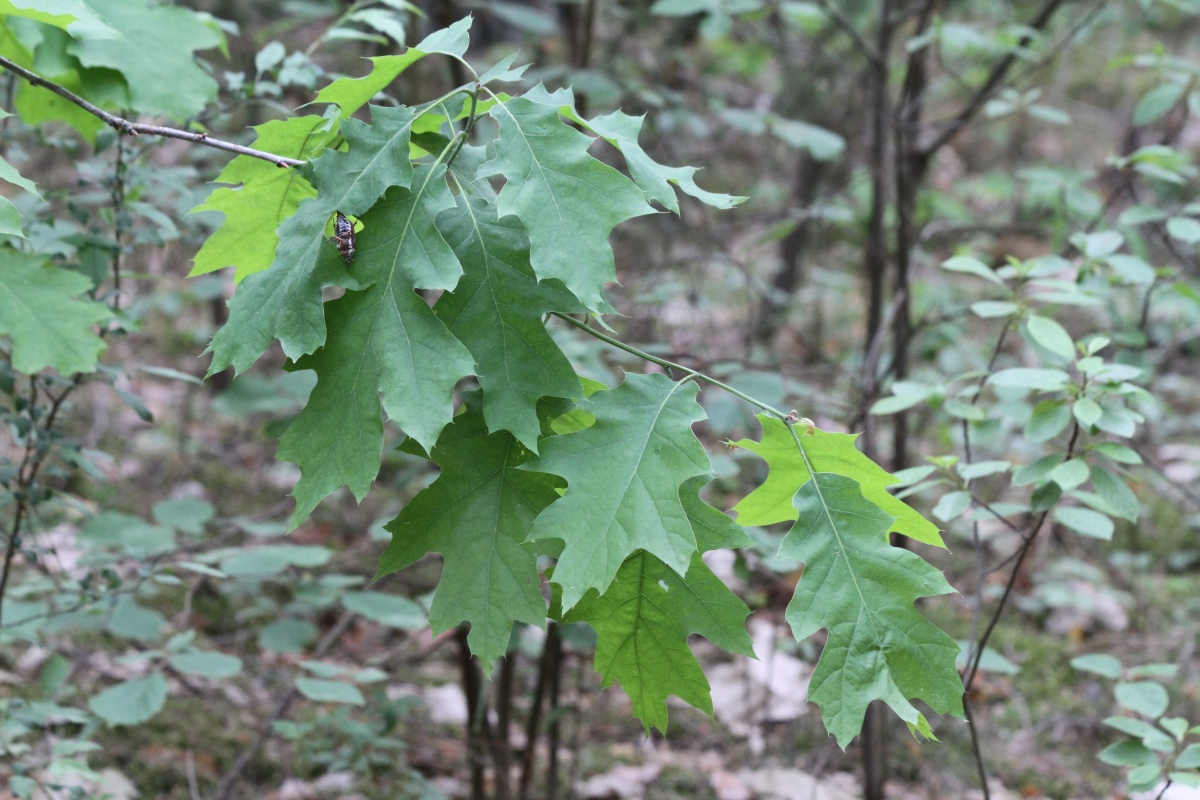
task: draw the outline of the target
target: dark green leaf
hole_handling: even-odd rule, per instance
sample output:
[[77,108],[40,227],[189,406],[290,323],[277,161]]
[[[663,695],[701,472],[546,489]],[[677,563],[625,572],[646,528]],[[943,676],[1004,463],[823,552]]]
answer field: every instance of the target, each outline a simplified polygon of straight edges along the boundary
[[537,516],[529,540],[560,539],[565,543],[552,580],[562,588],[562,608],[568,612],[591,587],[604,593],[624,561],[640,548],[657,557],[680,575],[687,573],[697,542],[680,499],[680,486],[693,477],[710,474],[709,459],[690,427],[705,417],[695,400],[698,389],[694,383],[675,383],[662,374],[640,375],[629,373],[619,388],[595,393],[579,405],[597,418],[595,424],[579,432],[552,437],[544,442],[540,454],[521,468],[565,477],[569,485],[565,496]]
[[530,234],[532,266],[539,279],[557,278],[590,309],[602,312],[610,308],[603,295],[604,285],[615,280],[614,259],[608,240],[612,228],[624,220],[653,212],[638,187],[623,175],[587,154],[593,139],[569,126],[560,116],[559,108],[575,103],[569,90],[561,90],[550,96],[540,86],[525,96],[496,104],[490,112],[500,125],[495,158],[482,166],[478,177],[503,175],[506,183],[497,200],[500,217],[516,214]]
[[938,713],[962,714],[962,683],[954,664],[960,648],[953,640],[914,610],[915,599],[954,592],[941,573],[908,550],[892,547],[885,536],[894,519],[864,498],[857,482],[840,474],[818,473],[795,494],[798,520],[781,544],[779,557],[801,559],[806,567],[786,612],[794,634],[801,641],[824,628],[829,635],[809,687],[809,699],[821,707],[825,725],[844,748],[859,731],[869,702],[883,699],[900,717],[915,725],[922,717],[907,698],[920,698]]

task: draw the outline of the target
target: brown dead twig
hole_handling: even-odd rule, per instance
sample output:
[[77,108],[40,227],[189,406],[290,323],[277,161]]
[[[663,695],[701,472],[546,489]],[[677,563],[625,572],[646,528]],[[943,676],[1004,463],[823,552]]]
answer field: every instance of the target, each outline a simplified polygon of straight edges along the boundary
[[210,137],[207,133],[182,130],[168,127],[135,122],[117,116],[100,108],[63,87],[24,68],[4,57],[0,57],[0,66],[25,80],[32,85],[44,88],[62,97],[100,119],[119,132],[130,135],[151,135],[188,141],[206,146],[268,161],[281,168],[301,166],[305,161],[285,157],[226,141]]

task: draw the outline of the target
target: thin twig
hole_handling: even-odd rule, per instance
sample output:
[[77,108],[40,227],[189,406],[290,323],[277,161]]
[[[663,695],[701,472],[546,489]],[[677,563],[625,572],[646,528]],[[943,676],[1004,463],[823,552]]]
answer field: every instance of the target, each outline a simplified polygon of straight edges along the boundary
[[979,776],[984,800],[990,800],[990,791],[983,757],[979,742],[978,733],[969,702],[963,701],[964,715],[967,722],[974,756]]
[[[1052,509],[1044,510],[1035,525],[1031,526],[1030,533],[1018,552],[1016,561],[996,609],[993,615],[979,640],[974,657],[969,663],[969,669],[964,679],[964,687],[970,688],[978,671],[987,643],[995,629],[1011,595],[1025,559],[1029,553]],[[1075,421],[1072,434],[1067,450],[1067,461],[1073,458],[1081,427]]]
[[708,375],[680,364],[656,357],[600,332],[585,323],[559,312],[552,312],[552,316],[557,317],[586,332],[596,338],[646,361],[666,368],[680,371],[690,378],[701,380],[722,389],[783,420],[788,419],[788,415]]
[[[883,65],[884,60],[882,54],[868,43],[862,36],[853,23],[837,5],[829,0],[817,0],[817,4],[830,18],[851,40],[855,47],[868,62],[877,67]],[[888,24],[885,19],[883,24]]]
[[282,156],[210,137],[205,132],[193,132],[162,126],[134,122],[111,114],[61,86],[19,66],[7,58],[0,57],[0,66],[23,78],[32,85],[44,88],[62,97],[95,116],[119,132],[130,135],[151,135],[184,140],[227,151],[268,161],[281,168],[298,166],[307,162]]
[[[17,473],[16,507],[12,526],[6,535],[3,564],[0,568],[0,629],[3,628],[3,603],[11,573],[12,563],[19,547],[22,524],[34,503],[30,501],[29,493],[51,449],[48,443],[46,447],[38,447],[39,432],[37,426],[37,377],[31,374],[29,414],[32,425],[27,435],[24,454]],[[82,383],[83,374],[77,374],[66,389],[56,397],[47,392],[52,399],[50,408],[42,428],[42,433],[49,437],[60,411],[69,394]]]
[[[947,124],[933,140],[921,149],[921,153],[927,158],[931,156],[961,130],[968,125],[1003,81],[1018,59],[1015,51],[1004,57],[992,70],[988,77],[958,114]],[[1026,49],[1034,38],[1034,33],[1039,32],[1045,27],[1062,4],[1063,0],[1047,0],[1032,22],[1025,26],[1030,31],[1019,40],[1014,50],[1018,51]]]

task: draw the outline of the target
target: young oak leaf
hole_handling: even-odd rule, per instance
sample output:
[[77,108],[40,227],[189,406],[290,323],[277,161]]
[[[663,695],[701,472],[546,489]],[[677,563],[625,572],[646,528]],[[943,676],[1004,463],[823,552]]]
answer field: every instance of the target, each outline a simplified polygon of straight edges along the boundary
[[633,117],[618,110],[610,114],[590,120],[579,120],[582,124],[621,151],[633,179],[649,199],[659,202],[666,208],[679,215],[680,209],[675,187],[705,204],[722,209],[729,209],[744,201],[745,197],[709,192],[702,189],[695,183],[694,176],[698,169],[694,167],[668,167],[653,160],[637,143],[644,117]]
[[517,215],[530,235],[533,268],[539,279],[557,278],[589,309],[606,313],[610,308],[602,293],[605,284],[615,280],[614,258],[608,239],[613,228],[624,220],[654,212],[639,188],[624,175],[587,154],[594,139],[568,125],[560,115],[560,107],[574,105],[570,91],[564,89],[550,95],[540,88],[528,96],[509,99],[492,107],[489,114],[500,124],[495,158],[481,166],[478,177],[502,175],[506,182],[498,197],[499,217]]
[[483,414],[491,431],[506,430],[535,453],[541,426],[535,406],[541,397],[581,398],[583,390],[573,368],[544,327],[541,316],[550,311],[583,311],[577,300],[568,293],[537,282],[529,263],[529,243],[523,228],[515,218],[497,219],[494,206],[460,193],[457,207],[440,215],[437,222],[464,268],[464,274],[454,291],[443,294],[433,311],[472,353],[483,394]]
[[938,713],[962,714],[962,684],[955,665],[959,649],[955,641],[914,610],[917,598],[955,592],[941,573],[910,551],[889,545],[885,537],[895,519],[863,496],[859,483],[846,476],[819,471],[794,494],[797,521],[781,543],[779,557],[802,560],[805,569],[785,615],[798,642],[825,628],[829,635],[809,685],[809,699],[821,707],[824,724],[844,749],[861,728],[868,704],[877,698],[885,701],[902,719],[921,730],[928,730],[928,724],[907,698],[920,698]]
[[340,117],[348,118],[390,84],[406,69],[427,55],[438,53],[456,57],[464,56],[469,43],[468,33],[473,19],[468,15],[446,28],[433,32],[414,47],[409,48],[404,54],[371,57],[371,70],[367,75],[357,78],[339,78],[320,90],[313,103],[332,103],[338,105]]
[[[413,289],[445,286],[460,269],[453,252],[433,224],[436,214],[455,205],[444,180],[445,167],[426,165],[415,171],[412,190],[393,188],[362,220],[364,228],[358,239],[358,255],[350,273],[368,289],[349,292],[324,306],[330,333],[323,349],[296,362],[296,369],[314,369],[319,377],[307,405],[283,435],[277,458],[297,463],[303,473],[294,491],[297,503],[290,525],[297,526],[326,495],[347,484],[358,500],[363,499],[379,470],[383,441],[380,401],[389,418],[426,447],[431,447],[452,416],[452,394],[455,383],[473,370],[473,358]],[[323,248],[321,261],[341,260],[333,247]]]
[[[927,544],[944,547],[938,528],[902,501],[887,492],[886,487],[900,482],[855,448],[856,435],[829,433],[814,428],[811,433],[798,426],[794,432],[801,438],[814,470],[844,475],[857,481],[867,499],[896,519],[888,529]],[[760,443],[745,439],[734,444],[759,455],[767,461],[769,469],[768,479],[735,506],[740,524],[756,526],[797,519],[792,500],[796,492],[810,480],[809,471],[786,424],[772,415],[758,414],[763,431]]]
[[[294,214],[302,200],[316,196],[316,191],[297,169],[282,169],[263,159],[241,155],[229,162],[216,179],[216,183],[234,185],[215,188],[203,204],[194,207],[191,212],[216,211],[223,213],[225,218],[220,227],[207,238],[196,255],[190,277],[231,266],[235,267],[234,281],[239,282],[250,274],[267,269],[272,262],[279,240],[276,231],[282,221]],[[330,119],[311,115],[267,122],[253,129],[258,133],[254,148],[296,159],[307,159],[317,154],[324,148],[329,132]]]
[[[724,649],[753,657],[752,643],[744,627],[750,609],[711,572],[697,551],[693,556],[685,577],[681,577],[658,559],[641,550],[623,563],[613,582],[601,596],[592,589],[564,618],[570,622],[586,621],[597,630],[598,640],[594,664],[604,677],[604,688],[617,680],[632,700],[634,713],[649,728],[667,729],[667,697],[673,694],[706,713],[712,714],[710,688],[701,668],[687,644],[688,635],[698,633]],[[688,480],[680,488],[680,496],[701,551],[747,546],[752,541],[733,520],[702,501],[697,492],[711,478],[705,474]]]
[[111,318],[113,313],[103,303],[73,299],[91,289],[92,281],[80,273],[49,265],[44,256],[20,253],[6,247],[0,249],[0,335],[7,335],[11,343],[11,361],[14,369],[30,375],[50,366],[64,376],[95,371],[98,354],[105,349],[105,341],[93,331],[94,326]]
[[506,652],[514,621],[543,628],[547,609],[541,592],[535,551],[523,541],[537,513],[557,499],[561,481],[553,476],[515,469],[530,453],[505,430],[489,434],[480,407],[478,392],[463,395],[467,410],[446,427],[429,457],[442,469],[440,476],[414,498],[386,528],[392,533],[392,541],[381,558],[377,578],[402,569],[432,551],[444,556],[443,574],[431,604],[430,620],[436,635],[465,621],[471,624],[468,642],[488,672],[495,659]]
[[569,611],[589,589],[605,592],[624,561],[639,548],[657,557],[681,576],[687,573],[697,541],[679,495],[681,484],[694,477],[711,473],[709,459],[690,427],[706,417],[695,400],[698,389],[694,383],[675,383],[663,374],[644,375],[627,374],[624,382],[615,389],[597,392],[578,406],[595,417],[595,424],[576,432],[549,438],[542,443],[541,454],[522,465],[523,469],[560,475],[569,483],[565,496],[538,516],[529,535],[529,540],[558,539],[564,543],[552,580],[562,587],[562,610]]
[[[340,261],[323,258],[330,249],[325,233],[326,224],[336,211],[360,217],[391,187],[408,188],[414,173],[409,158],[409,142],[412,124],[420,110],[403,107],[392,108],[372,107],[372,124],[350,119],[342,121],[342,132],[350,148],[346,151],[327,150],[311,164],[318,191],[317,197],[302,200],[296,212],[278,228],[279,242],[271,267],[244,280],[230,303],[230,318],[207,348],[213,354],[210,375],[232,365],[239,374],[255,362],[275,338],[279,338],[285,354],[292,360],[313,352],[325,343],[326,331],[321,294],[326,287],[362,288]],[[431,288],[450,288],[450,284]]]

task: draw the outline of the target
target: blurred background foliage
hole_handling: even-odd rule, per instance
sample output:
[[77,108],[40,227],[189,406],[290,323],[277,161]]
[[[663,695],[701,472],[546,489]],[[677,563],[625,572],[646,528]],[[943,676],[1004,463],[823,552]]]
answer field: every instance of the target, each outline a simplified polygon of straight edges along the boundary
[[[469,60],[485,68],[520,50],[527,85],[573,86],[581,114],[644,113],[643,146],[663,163],[703,165],[702,186],[751,198],[720,214],[684,198],[680,213],[637,218],[616,230],[615,328],[626,342],[708,372],[778,408],[794,408],[826,430],[862,431],[861,448],[904,478],[906,499],[945,527],[950,552],[928,554],[962,594],[921,608],[969,649],[1005,601],[987,648],[963,662],[991,797],[1111,798],[1126,789],[1181,791],[1200,762],[1187,732],[1200,715],[1195,649],[1200,612],[1200,402],[1200,218],[1194,157],[1200,144],[1200,6],[1190,0],[950,2],[943,0],[651,0],[205,1],[158,5],[88,0],[101,19],[140,45],[138,60],[1,7],[1,54],[128,116],[162,119],[249,143],[249,127],[294,115],[331,79],[367,72],[364,57],[394,53],[469,13],[475,16]],[[589,662],[594,636],[578,626],[519,632],[498,674],[484,677],[462,654],[462,636],[430,638],[425,613],[439,571],[436,558],[370,587],[388,519],[436,474],[426,462],[388,447],[380,486],[361,506],[340,492],[284,539],[296,469],[273,460],[275,442],[314,385],[310,372],[286,373],[275,350],[248,374],[200,380],[199,353],[225,317],[229,270],[188,279],[196,251],[221,220],[200,206],[228,156],[178,141],[125,136],[5,74],[4,156],[41,194],[4,187],[24,226],[20,252],[66,266],[90,280],[90,298],[114,308],[100,373],[83,384],[42,369],[26,376],[10,350],[4,365],[6,521],[20,502],[37,509],[16,553],[0,626],[0,769],[16,797],[512,797],[792,797],[818,779],[828,796],[961,798],[980,789],[967,726],[943,719],[926,745],[881,718],[844,754],[802,702],[816,647],[790,642],[782,615],[800,566],[775,556],[782,530],[751,528],[759,548],[714,557],[714,567],[757,612],[750,624],[765,671],[697,647],[715,688],[716,719],[673,706],[670,734],[647,741],[619,692],[599,693]],[[760,460],[719,443],[758,434],[751,408],[706,388],[703,433],[719,477],[710,502],[727,509],[766,477]],[[457,65],[431,57],[414,66],[375,103],[426,98],[465,81]],[[583,375],[613,385],[635,361],[564,328],[560,343]],[[54,449],[29,497],[13,493],[24,458]],[[1087,470],[1062,469],[1076,449],[1087,447]]]

